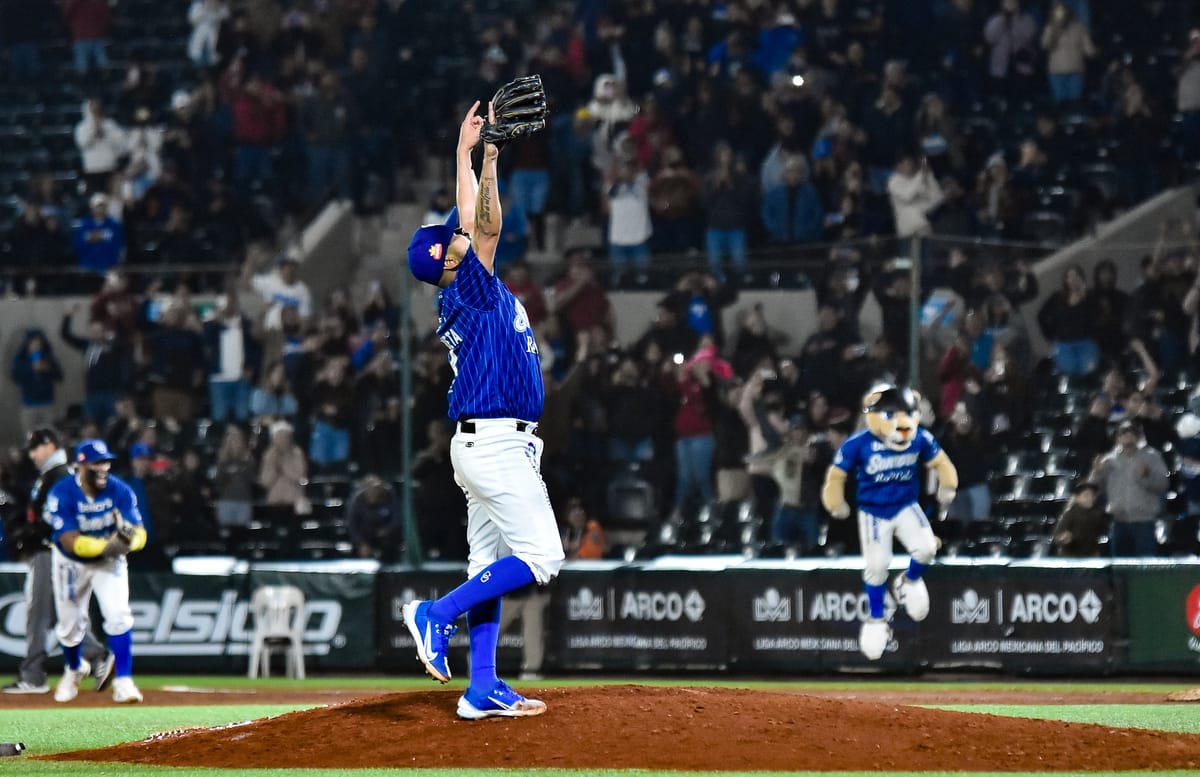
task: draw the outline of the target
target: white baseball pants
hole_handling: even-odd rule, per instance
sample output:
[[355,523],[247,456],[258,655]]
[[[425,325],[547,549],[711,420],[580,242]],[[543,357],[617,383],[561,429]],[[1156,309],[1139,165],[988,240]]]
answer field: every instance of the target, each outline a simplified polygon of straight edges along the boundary
[[94,590],[104,620],[103,629],[107,635],[123,634],[131,629],[134,621],[129,602],[128,568],[125,556],[86,564],[72,560],[55,547],[52,551],[53,557],[52,578],[57,615],[56,635],[60,643],[66,646],[74,646],[82,642],[89,627],[89,605]]
[[919,505],[914,503],[907,506],[890,519],[880,518],[860,509],[858,513],[860,541],[865,564],[863,575],[864,582],[870,585],[881,585],[887,582],[894,538],[919,562],[926,565],[932,562],[937,549],[936,538],[926,517]]

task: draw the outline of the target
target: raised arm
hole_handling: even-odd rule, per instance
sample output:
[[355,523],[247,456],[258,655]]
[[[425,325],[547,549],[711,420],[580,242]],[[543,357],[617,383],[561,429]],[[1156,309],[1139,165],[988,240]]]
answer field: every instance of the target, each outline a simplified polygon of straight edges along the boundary
[[477,99],[467,113],[461,126],[457,150],[456,199],[460,227],[469,235],[473,236],[475,232],[477,192],[478,184],[475,176],[471,156],[474,148],[478,143],[484,119],[476,114],[479,104]]
[[[500,148],[492,144],[485,143],[482,169],[480,178],[476,208],[475,230],[472,234],[472,245],[480,261],[490,272],[494,272],[495,255],[502,224],[502,212],[498,187],[497,162]],[[489,101],[489,121],[495,122],[494,108]]]

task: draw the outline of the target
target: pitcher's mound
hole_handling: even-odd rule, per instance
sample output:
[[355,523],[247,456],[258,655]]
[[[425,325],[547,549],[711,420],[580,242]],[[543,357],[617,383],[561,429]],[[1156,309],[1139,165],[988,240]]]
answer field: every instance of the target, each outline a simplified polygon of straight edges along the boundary
[[465,722],[454,716],[458,691],[438,691],[392,694],[220,728],[171,732],[134,743],[57,755],[54,759],[114,761],[162,765],[237,768],[493,768],[631,768],[691,770],[1074,771],[1200,769],[1200,736],[945,711],[788,693],[714,688],[671,688],[620,685],[581,688],[521,689],[547,702],[548,712],[540,717]]

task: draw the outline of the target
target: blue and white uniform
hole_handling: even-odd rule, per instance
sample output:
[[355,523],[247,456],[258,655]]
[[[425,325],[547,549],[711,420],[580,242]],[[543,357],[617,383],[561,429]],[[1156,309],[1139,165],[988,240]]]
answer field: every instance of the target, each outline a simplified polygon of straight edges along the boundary
[[93,499],[85,494],[79,482],[80,474],[61,479],[49,492],[43,514],[52,527],[53,557],[52,577],[58,617],[56,631],[59,642],[68,647],[76,646],[82,641],[88,629],[88,612],[93,590],[104,618],[103,629],[110,636],[127,634],[134,624],[129,601],[128,566],[124,555],[113,558],[80,558],[60,544],[64,533],[76,531],[91,537],[106,538],[112,535],[116,526],[115,512],[119,511],[126,522],[141,526],[143,522],[133,490],[115,475],[109,475],[105,488]]
[[473,248],[468,250],[458,267],[454,282],[441,292],[437,336],[448,349],[454,378],[449,395],[449,416],[457,425],[450,452],[457,480],[468,501],[468,575],[473,577],[502,556],[512,554],[527,563],[539,585],[555,577],[564,559],[561,540],[539,467],[544,443],[534,433],[544,405],[544,389],[537,343],[522,303],[480,262]]
[[893,536],[899,540],[920,564],[930,564],[937,550],[936,538],[918,501],[925,466],[942,451],[940,445],[928,430],[920,428],[907,449],[897,452],[867,430],[860,431],[848,438],[834,455],[833,466],[855,477],[860,539],[865,563],[863,578],[870,585],[881,585],[886,582],[892,555]]

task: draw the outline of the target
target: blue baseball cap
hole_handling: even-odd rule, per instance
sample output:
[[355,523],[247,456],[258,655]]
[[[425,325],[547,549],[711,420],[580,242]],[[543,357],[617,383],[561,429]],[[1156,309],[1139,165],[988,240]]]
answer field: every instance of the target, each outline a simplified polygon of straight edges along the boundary
[[130,458],[133,459],[143,457],[151,457],[153,453],[150,447],[144,443],[135,443],[130,449]]
[[83,440],[76,448],[76,454],[75,458],[77,463],[92,463],[102,461],[110,461],[116,458],[107,445],[103,440],[96,438]]
[[442,277],[447,250],[459,223],[458,211],[455,206],[450,212],[445,223],[440,225],[426,225],[421,227],[414,233],[408,248],[408,259],[411,272],[416,279],[432,285],[438,286]]

